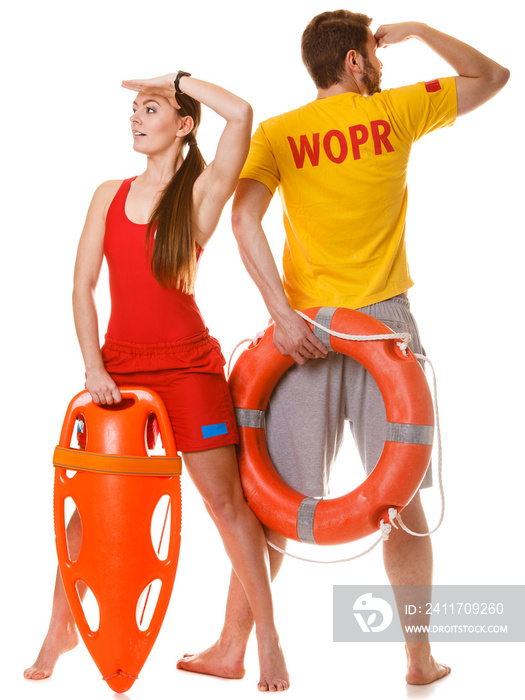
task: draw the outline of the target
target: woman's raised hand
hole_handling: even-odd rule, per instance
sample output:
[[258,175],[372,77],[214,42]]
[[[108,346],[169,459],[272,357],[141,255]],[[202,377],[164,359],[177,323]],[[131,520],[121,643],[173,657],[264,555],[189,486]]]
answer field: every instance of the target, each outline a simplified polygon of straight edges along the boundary
[[160,95],[164,97],[178,110],[180,107],[175,98],[174,83],[178,73],[170,73],[163,76],[147,79],[142,79],[126,80],[122,81],[122,87],[133,91]]

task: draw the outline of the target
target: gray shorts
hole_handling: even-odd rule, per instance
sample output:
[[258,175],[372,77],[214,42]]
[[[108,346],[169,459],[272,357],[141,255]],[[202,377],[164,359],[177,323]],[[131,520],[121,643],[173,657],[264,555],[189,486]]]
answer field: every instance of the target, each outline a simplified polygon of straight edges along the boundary
[[[272,394],[266,416],[266,437],[269,454],[276,469],[289,485],[304,495],[315,497],[326,496],[329,491],[330,470],[343,440],[344,422],[348,420],[367,476],[373,470],[382,453],[386,434],[386,417],[383,399],[375,381],[364,367],[352,358],[330,351],[325,359],[310,360],[303,365],[294,365],[283,375]],[[410,349],[415,353],[423,353],[416,322],[411,313],[408,298],[403,294],[358,310],[383,322],[395,332],[408,332],[411,336]],[[425,488],[433,485],[430,465],[420,488]]]

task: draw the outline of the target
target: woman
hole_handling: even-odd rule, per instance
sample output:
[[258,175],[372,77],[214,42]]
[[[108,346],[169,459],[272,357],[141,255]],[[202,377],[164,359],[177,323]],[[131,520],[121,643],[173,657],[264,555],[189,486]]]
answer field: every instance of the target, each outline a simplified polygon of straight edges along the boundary
[[[252,109],[245,101],[221,88],[179,71],[159,78],[122,82],[124,87],[138,92],[130,118],[135,150],[147,156],[147,169],[135,179],[104,182],[95,192],[79,244],[74,277],[73,303],[76,329],[86,368],[86,387],[96,403],[109,404],[121,401],[118,385],[141,384],[157,391],[165,402],[184,463],[218,529],[234,569],[243,584],[255,618],[260,662],[260,690],[285,690],[288,686],[287,671],[274,623],[265,539],[260,525],[245,502],[240,483],[234,446],[237,436],[232,404],[223,372],[223,360],[218,343],[209,336],[192,294],[198,259],[218,223],[223,207],[233,192],[250,143]],[[58,574],[49,630],[36,663],[24,672],[25,677],[37,680],[51,675],[58,657],[78,643],[76,628]],[[206,167],[195,139],[200,120],[201,101],[226,120],[213,162]],[[100,349],[94,293],[104,255],[108,262],[112,308],[105,345]],[[80,548],[81,524],[76,512],[67,530],[71,549]],[[243,665],[229,670],[230,677],[243,677]]]

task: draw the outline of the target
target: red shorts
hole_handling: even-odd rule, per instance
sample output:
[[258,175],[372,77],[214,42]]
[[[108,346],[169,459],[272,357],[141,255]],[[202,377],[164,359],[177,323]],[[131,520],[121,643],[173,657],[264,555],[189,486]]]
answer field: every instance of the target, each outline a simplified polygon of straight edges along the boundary
[[[181,451],[200,451],[238,443],[238,435],[231,395],[223,371],[225,362],[218,341],[205,332],[177,343],[141,344],[114,340],[107,337],[102,352],[105,368],[119,386],[126,385],[144,386],[157,392],[163,400],[169,415],[177,447]],[[152,433],[150,426],[148,438],[151,442]]]

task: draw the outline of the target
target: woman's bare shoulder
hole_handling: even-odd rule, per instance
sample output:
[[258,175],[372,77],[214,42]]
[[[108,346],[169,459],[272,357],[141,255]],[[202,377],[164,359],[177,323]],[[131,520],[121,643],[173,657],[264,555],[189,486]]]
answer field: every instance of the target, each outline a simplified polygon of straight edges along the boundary
[[100,184],[95,191],[92,200],[91,207],[96,210],[104,213],[104,218],[113,199],[124,181],[122,178],[117,180],[109,180]]
[[121,186],[125,179],[115,179],[106,181],[100,184],[97,188],[94,196],[101,199],[108,198],[112,199],[115,195]]

